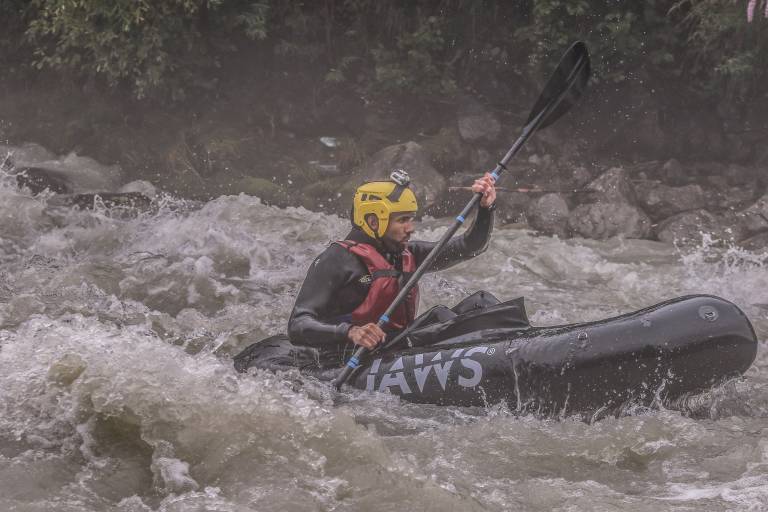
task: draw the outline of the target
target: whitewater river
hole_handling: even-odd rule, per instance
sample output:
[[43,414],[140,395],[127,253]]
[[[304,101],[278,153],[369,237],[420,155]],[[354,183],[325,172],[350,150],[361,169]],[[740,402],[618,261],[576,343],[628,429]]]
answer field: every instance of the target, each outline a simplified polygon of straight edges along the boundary
[[[737,303],[753,321],[761,342],[757,361],[744,377],[694,399],[684,410],[639,407],[596,421],[516,415],[503,406],[468,409],[407,404],[390,395],[356,392],[333,398],[318,385],[297,386],[289,376],[235,374],[230,356],[251,341],[282,331],[309,261],[330,241],[345,235],[349,221],[302,210],[270,208],[251,197],[223,197],[203,205],[161,199],[152,213],[130,214],[57,208],[16,190],[8,177],[0,177],[0,511],[297,511],[514,510],[551,511],[767,510],[768,495],[768,256],[704,246],[685,252],[657,242],[560,240],[510,228],[496,229],[489,251],[471,262],[424,279],[422,309],[437,303],[451,304],[481,287],[504,299],[525,295],[532,324],[547,325],[592,320],[633,310],[679,295],[710,292]],[[420,224],[420,236],[436,240],[447,223],[433,220]]]

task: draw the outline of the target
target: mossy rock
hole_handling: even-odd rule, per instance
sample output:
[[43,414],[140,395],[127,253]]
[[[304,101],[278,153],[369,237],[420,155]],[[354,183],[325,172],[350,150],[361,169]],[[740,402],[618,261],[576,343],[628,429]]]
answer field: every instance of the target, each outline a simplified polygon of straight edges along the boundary
[[346,214],[350,210],[355,190],[359,184],[345,175],[315,182],[306,186],[301,189],[302,201],[301,205],[308,209],[316,211],[324,211],[339,214]]
[[442,128],[438,133],[422,141],[421,144],[431,155],[431,162],[438,171],[444,175],[449,175],[466,168],[469,164],[469,151],[467,147],[461,139],[457,130],[453,128]]
[[231,193],[243,193],[257,197],[261,199],[263,203],[280,207],[291,206],[294,202],[290,201],[289,193],[281,186],[263,178],[245,177],[232,184]]

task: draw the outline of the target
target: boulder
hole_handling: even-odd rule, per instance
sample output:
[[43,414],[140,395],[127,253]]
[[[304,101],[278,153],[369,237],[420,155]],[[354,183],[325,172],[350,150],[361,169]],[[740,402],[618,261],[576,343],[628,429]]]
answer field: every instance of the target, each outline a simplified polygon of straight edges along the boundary
[[267,179],[248,176],[244,177],[226,173],[218,173],[206,181],[206,192],[203,197],[214,198],[223,195],[237,195],[241,193],[260,198],[264,204],[283,207],[297,203],[299,201],[290,201],[288,190],[279,184]]
[[560,194],[554,193],[547,193],[536,199],[531,201],[527,208],[526,213],[529,225],[536,230],[548,235],[556,235],[562,237],[567,236],[567,228],[569,212],[568,206],[565,200]]
[[260,198],[263,203],[283,207],[290,205],[288,192],[281,186],[267,179],[250,177],[245,177],[233,183],[232,189],[232,193],[242,193]]
[[501,124],[494,114],[487,109],[484,105],[472,99],[468,99],[460,105],[457,114],[457,120],[459,133],[462,139],[468,142],[477,142],[481,141],[492,142],[498,138],[501,130]]
[[12,146],[0,144],[0,164],[5,163],[7,158],[7,165],[18,168],[35,166],[36,163],[56,160],[56,155],[40,145],[35,143],[27,143],[20,146]]
[[73,191],[72,186],[66,176],[60,173],[51,171],[50,169],[33,167],[16,167],[15,174],[17,185],[21,188],[27,188],[34,195],[38,194],[46,190],[58,194],[67,194]]
[[621,203],[621,202],[634,203],[636,199],[634,188],[629,178],[627,171],[617,166],[606,171],[586,186],[587,190],[595,192],[599,194],[604,202],[608,202]]
[[740,245],[744,248],[751,251],[768,251],[768,231],[765,231],[740,242]]
[[676,187],[650,182],[646,182],[635,187],[636,195],[639,203],[655,222],[681,212],[703,208],[705,204],[705,195],[703,189],[698,185],[688,185]]
[[105,192],[101,193],[90,193],[76,194],[69,196],[68,200],[69,204],[76,206],[82,209],[94,209],[98,206],[102,206],[106,208],[121,208],[146,211],[150,209],[152,203],[151,199],[139,192],[118,192],[114,193]]
[[318,181],[308,184],[301,188],[300,199],[301,205],[310,210],[330,212],[342,216],[348,216],[351,208],[355,190],[359,183],[354,181],[350,181],[349,177],[343,176]]
[[498,160],[497,156],[486,149],[481,147],[471,149],[469,159],[470,168],[474,169],[484,169],[489,170],[494,168]]
[[410,175],[413,189],[419,201],[420,209],[424,210],[435,206],[447,191],[447,180],[432,166],[429,153],[418,143],[411,141],[405,143],[389,146],[375,153],[350,179],[356,186],[366,181],[387,180],[394,169],[403,169]]
[[756,173],[755,169],[735,164],[730,164],[723,174],[730,184],[734,186],[754,186],[756,181]]
[[157,195],[157,191],[154,185],[148,181],[144,180],[134,180],[120,187],[118,192],[123,193],[139,193],[145,197],[149,198],[153,198]]
[[533,200],[528,193],[500,191],[497,195],[497,202],[496,216],[499,221],[503,223],[513,223],[522,222],[525,218],[527,210]]
[[715,215],[703,209],[680,213],[668,218],[659,224],[656,229],[656,236],[658,240],[669,243],[686,244],[695,244],[700,243],[704,234],[708,234],[717,240],[732,241],[741,236],[741,231],[735,232],[732,221]]
[[581,205],[574,209],[568,220],[568,226],[574,235],[595,239],[605,239],[617,236],[628,238],[648,238],[651,228],[651,221],[643,211],[633,205],[623,202],[600,201],[595,203]]
[[672,184],[680,184],[684,183],[686,179],[686,175],[682,165],[681,165],[679,161],[673,158],[663,164],[660,171],[660,177],[664,182]]
[[431,155],[431,161],[437,170],[446,175],[449,175],[464,168],[469,163],[469,152],[462,142],[458,132],[455,128],[442,128],[438,133],[424,140],[421,144]]
[[593,180],[593,175],[586,167],[582,166],[577,166],[570,171],[570,179],[576,189],[582,188],[588,184]]
[[742,209],[749,205],[754,199],[754,188],[746,187],[724,187],[711,191],[709,201],[712,204],[716,204],[719,208],[726,209]]
[[768,194],[765,194],[753,204],[739,213],[742,220],[742,224],[748,233],[751,234],[757,233],[768,229]]
[[112,191],[116,189],[120,180],[121,174],[119,166],[110,166],[102,164],[91,158],[79,156],[74,153],[71,153],[62,159],[39,162],[27,167],[16,166],[17,180],[20,186],[27,186],[34,194],[46,189],[59,193],[81,193],[107,191]]
[[718,175],[709,175],[704,178],[706,184],[713,186],[717,190],[728,188],[728,180],[724,176]]

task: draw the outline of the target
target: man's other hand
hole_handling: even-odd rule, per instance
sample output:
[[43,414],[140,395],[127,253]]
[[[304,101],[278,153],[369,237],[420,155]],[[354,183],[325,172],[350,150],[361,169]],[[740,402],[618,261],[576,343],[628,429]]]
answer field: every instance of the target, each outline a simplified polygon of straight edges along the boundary
[[483,208],[488,208],[495,202],[496,196],[495,181],[491,174],[486,172],[482,178],[476,180],[472,186],[472,191],[476,193],[482,193],[482,197],[480,203]]
[[386,335],[382,329],[376,323],[370,323],[363,326],[352,326],[349,330],[347,336],[354,344],[367,348],[369,350],[373,350],[377,345],[383,341]]

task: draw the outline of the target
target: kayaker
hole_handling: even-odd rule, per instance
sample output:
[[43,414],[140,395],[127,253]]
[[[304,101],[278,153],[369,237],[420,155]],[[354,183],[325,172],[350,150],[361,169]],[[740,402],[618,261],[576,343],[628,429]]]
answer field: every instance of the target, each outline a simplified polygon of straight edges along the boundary
[[[416,196],[410,188],[408,174],[402,171],[394,171],[389,181],[376,181],[363,184],[355,191],[351,218],[353,227],[344,240],[333,243],[312,262],[297,298],[288,323],[288,336],[293,344],[317,349],[320,364],[342,362],[356,344],[373,350],[390,333],[400,331],[414,320],[418,303],[418,286],[413,289],[382,330],[376,323],[411,274],[427,256],[437,242],[411,241],[417,209]],[[428,271],[442,270],[478,255],[486,249],[493,226],[496,191],[493,177],[488,172],[471,186],[472,191],[483,193],[475,220],[462,236],[456,236],[446,244]]]

